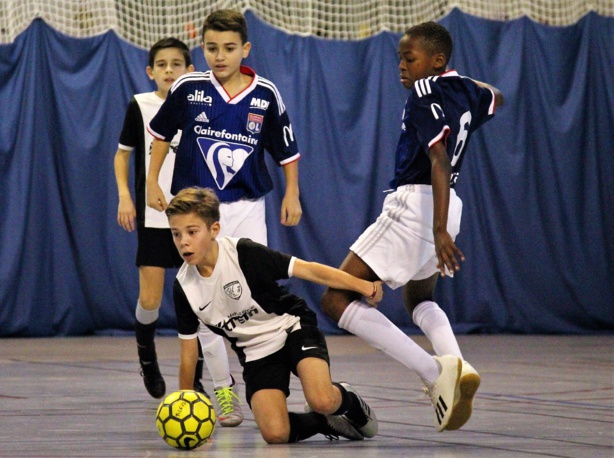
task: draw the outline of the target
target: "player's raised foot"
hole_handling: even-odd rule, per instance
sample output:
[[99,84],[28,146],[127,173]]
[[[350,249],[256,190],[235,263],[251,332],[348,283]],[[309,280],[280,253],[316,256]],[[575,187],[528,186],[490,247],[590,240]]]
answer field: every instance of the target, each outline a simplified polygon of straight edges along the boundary
[[325,415],[326,421],[326,426],[322,433],[330,440],[336,440],[340,437],[356,441],[363,440],[364,436],[359,432],[345,416],[339,415]]
[[357,402],[359,408],[352,412],[348,412],[342,416],[347,418],[355,428],[357,430],[366,438],[372,438],[378,433],[378,422],[375,413],[365,401],[355,391],[352,386],[344,382],[338,383],[343,386],[350,395],[354,397],[354,401]]
[[454,407],[457,402],[456,396],[460,396],[458,389],[462,368],[462,360],[455,356],[446,355],[433,357],[438,363],[441,369],[440,375],[435,381],[432,386],[427,386],[425,391],[429,396],[435,412],[435,427],[439,433],[446,429],[450,420],[454,420],[454,424],[465,423],[469,418],[462,418],[462,411],[457,416],[454,411]]
[[202,380],[195,380],[194,383],[194,388],[193,386],[194,391],[201,393],[207,397],[207,398],[211,399],[209,395],[206,391],[201,381]]
[[455,398],[455,403],[452,416],[448,422],[445,430],[456,430],[462,427],[468,421],[471,416],[473,399],[479,387],[481,380],[477,371],[466,361],[462,361],[462,367],[460,379]]
[[225,427],[234,427],[240,425],[244,418],[239,397],[237,393],[236,384],[233,376],[232,379],[232,384],[228,387],[216,387],[214,391],[219,405],[219,409],[217,417],[220,424]]
[[165,395],[166,387],[164,379],[160,371],[159,366],[157,361],[147,362],[140,361],[140,367],[141,365],[140,373],[143,378],[144,384],[149,394],[155,398],[161,398]]

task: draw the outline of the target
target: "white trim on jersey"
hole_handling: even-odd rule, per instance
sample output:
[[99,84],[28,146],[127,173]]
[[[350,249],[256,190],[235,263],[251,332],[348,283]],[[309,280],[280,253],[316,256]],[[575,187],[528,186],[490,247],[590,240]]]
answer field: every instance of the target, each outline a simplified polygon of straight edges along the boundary
[[280,162],[279,165],[281,165],[281,166],[289,164],[299,159],[301,155],[302,154],[298,153],[293,156],[287,159]]
[[264,78],[260,77],[259,80],[259,84],[270,89],[274,94],[276,98],[279,109],[279,115],[283,114],[286,110],[281,95],[278,90],[274,83]]
[[131,151],[135,148],[131,146],[124,145],[121,143],[118,144],[118,149],[120,149],[124,151]]
[[181,76],[174,82],[169,91],[171,93],[175,91],[180,85],[187,81],[194,81],[209,80],[211,79],[210,75],[210,71],[204,72],[197,72],[193,72],[187,73]]

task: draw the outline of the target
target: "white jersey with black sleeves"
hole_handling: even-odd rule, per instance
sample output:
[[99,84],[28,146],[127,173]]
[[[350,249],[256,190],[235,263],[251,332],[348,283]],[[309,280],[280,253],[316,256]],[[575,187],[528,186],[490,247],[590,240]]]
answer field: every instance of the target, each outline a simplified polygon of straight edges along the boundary
[[[165,214],[147,206],[146,201],[146,180],[150,163],[152,142],[154,138],[147,130],[147,125],[157,113],[165,100],[151,92],[134,95],[129,104],[126,113],[122,130],[120,136],[118,148],[125,151],[133,151],[135,168],[135,194],[136,222],[139,227],[156,228],[169,228],[168,219]],[[181,132],[179,131],[172,137],[170,150],[160,170],[159,183],[168,203],[172,197],[170,190],[174,166],[175,152],[180,142]]]
[[215,267],[210,277],[202,277],[195,266],[184,264],[179,270],[174,287],[174,300],[180,338],[193,338],[197,336],[199,322],[204,323],[214,332],[227,338],[242,364],[263,358],[281,349],[284,345],[289,331],[298,329],[303,325],[317,326],[316,314],[309,309],[304,300],[290,293],[276,282],[291,276],[295,258],[278,252],[250,240],[227,237],[222,237],[218,239],[219,253]]

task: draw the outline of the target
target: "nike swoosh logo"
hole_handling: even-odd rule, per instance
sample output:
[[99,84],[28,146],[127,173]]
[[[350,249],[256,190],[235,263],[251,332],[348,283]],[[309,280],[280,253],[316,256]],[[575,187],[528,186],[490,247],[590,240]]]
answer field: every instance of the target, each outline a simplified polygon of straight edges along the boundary
[[212,301],[209,301],[207,304],[201,307],[199,307],[199,310],[202,311],[211,304]]
[[302,351],[306,351],[312,349],[316,349],[319,348],[315,346],[309,347],[302,346]]

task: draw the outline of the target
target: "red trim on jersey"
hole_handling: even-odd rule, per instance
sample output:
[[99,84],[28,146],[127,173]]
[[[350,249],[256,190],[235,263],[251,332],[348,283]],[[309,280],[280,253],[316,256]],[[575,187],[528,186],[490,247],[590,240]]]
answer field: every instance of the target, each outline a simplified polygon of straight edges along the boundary
[[246,93],[250,93],[257,83],[257,76],[254,70],[247,66],[242,65],[240,68],[240,73],[246,75],[251,76],[252,80],[248,86],[240,92],[235,95],[231,97],[227,91],[222,83],[218,80],[212,70],[211,74],[212,76],[224,91],[228,98],[227,103],[232,103],[236,98],[242,99]]

